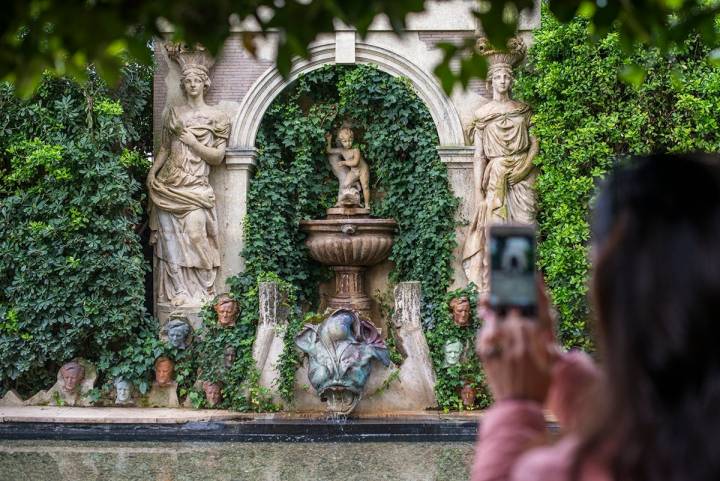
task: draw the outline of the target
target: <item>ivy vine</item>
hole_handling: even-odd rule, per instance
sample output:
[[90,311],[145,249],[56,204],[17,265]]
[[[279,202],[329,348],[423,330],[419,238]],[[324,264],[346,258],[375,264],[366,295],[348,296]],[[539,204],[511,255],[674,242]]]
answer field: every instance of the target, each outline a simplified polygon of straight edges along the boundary
[[[304,76],[279,96],[266,113],[258,135],[258,169],[248,191],[248,214],[245,220],[245,274],[251,276],[272,270],[297,291],[298,312],[317,308],[318,284],[330,278],[328,270],[311,259],[304,244],[305,234],[298,228],[300,220],[324,217],[326,209],[335,203],[338,184],[326,161],[324,135],[349,122],[356,134],[355,141],[371,168],[372,216],[396,219],[398,228],[390,258],[394,266],[390,276],[391,283],[413,280],[422,282],[427,333],[436,366],[442,363],[442,348],[448,329],[447,292],[452,276],[452,252],[456,245],[454,216],[458,203],[449,186],[446,168],[435,149],[439,143],[434,123],[426,107],[418,97],[407,79],[391,77],[372,66],[327,66]],[[438,370],[438,399],[441,407],[451,410],[460,406],[457,386],[469,378],[481,383],[479,366],[471,353],[460,372]],[[291,401],[295,372],[300,360],[293,344],[295,332],[302,326],[302,315],[289,321],[285,349],[282,355],[278,387],[285,401]],[[467,328],[463,335],[470,338],[475,330]]]

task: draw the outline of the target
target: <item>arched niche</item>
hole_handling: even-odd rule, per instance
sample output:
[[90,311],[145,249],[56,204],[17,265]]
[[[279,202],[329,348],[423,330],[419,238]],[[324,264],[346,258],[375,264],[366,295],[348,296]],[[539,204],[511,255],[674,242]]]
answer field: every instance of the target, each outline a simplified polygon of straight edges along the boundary
[[[457,146],[464,145],[464,137],[460,118],[455,108],[434,79],[425,71],[407,59],[385,48],[358,41],[355,45],[355,63],[376,65],[378,69],[391,75],[407,77],[413,85],[418,95],[427,106],[435,123],[441,146]],[[323,42],[310,48],[311,59],[295,62],[288,78],[284,80],[275,67],[271,67],[255,81],[246,95],[234,119],[229,145],[230,149],[247,150],[254,148],[257,134],[265,112],[285,87],[302,75],[326,65],[335,63],[335,41]]]

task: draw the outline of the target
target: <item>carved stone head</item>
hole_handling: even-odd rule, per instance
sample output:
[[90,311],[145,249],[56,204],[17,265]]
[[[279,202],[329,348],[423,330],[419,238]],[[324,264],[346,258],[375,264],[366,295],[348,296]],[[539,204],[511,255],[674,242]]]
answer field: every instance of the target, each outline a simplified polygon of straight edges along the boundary
[[338,141],[342,147],[346,149],[351,149],[354,138],[354,134],[351,128],[347,127],[343,127],[338,130],[337,138],[338,136]]
[[453,322],[460,327],[465,327],[469,325],[471,317],[470,314],[470,303],[468,298],[464,296],[452,299],[449,304],[452,314]]
[[226,369],[230,369],[235,361],[236,357],[236,352],[235,348],[231,346],[227,346],[224,351],[223,364]]
[[166,333],[169,343],[174,347],[181,349],[186,349],[189,343],[189,336],[192,330],[186,319],[182,318],[171,318],[166,325],[164,329]]
[[214,383],[207,381],[205,381],[202,383],[208,405],[212,407],[220,403],[222,395],[221,392],[221,385],[218,383]]
[[460,396],[464,406],[469,407],[473,406],[475,403],[477,391],[470,383],[466,383],[463,387],[460,392]]
[[444,346],[444,366],[453,366],[459,364],[463,351],[463,344],[461,340],[455,339],[449,339]]
[[75,392],[78,387],[82,382],[85,376],[85,370],[82,365],[75,361],[71,361],[63,365],[60,370],[60,374],[63,382],[61,389],[67,393]]
[[218,299],[214,307],[218,317],[218,323],[223,327],[231,327],[235,325],[236,320],[239,310],[239,306],[236,300],[232,299],[228,294],[222,294]]
[[158,385],[162,387],[168,386],[173,383],[174,369],[174,362],[170,359],[166,357],[160,357],[154,362],[155,374],[155,380]]
[[208,52],[202,47],[198,45],[192,48],[180,43],[169,43],[165,46],[170,58],[177,62],[181,70],[181,88],[186,95],[195,96],[199,93],[205,94],[208,90],[211,84],[210,75],[210,69],[214,63]]
[[131,401],[131,395],[132,387],[131,383],[121,378],[117,378],[114,382],[116,397],[115,404],[125,404]]

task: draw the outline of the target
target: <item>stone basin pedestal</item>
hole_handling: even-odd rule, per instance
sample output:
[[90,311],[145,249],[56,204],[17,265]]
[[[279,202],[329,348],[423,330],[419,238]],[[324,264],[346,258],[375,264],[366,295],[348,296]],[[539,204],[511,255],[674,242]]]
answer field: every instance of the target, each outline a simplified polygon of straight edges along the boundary
[[397,226],[395,219],[378,219],[369,217],[369,209],[354,207],[336,207],[328,209],[327,219],[301,221],[300,228],[308,234],[306,244],[313,259],[330,267],[335,273],[335,293],[329,300],[328,306],[334,309],[345,308],[368,314],[371,308],[371,300],[365,291],[364,274],[367,268],[383,261],[389,256],[393,241],[393,234]]

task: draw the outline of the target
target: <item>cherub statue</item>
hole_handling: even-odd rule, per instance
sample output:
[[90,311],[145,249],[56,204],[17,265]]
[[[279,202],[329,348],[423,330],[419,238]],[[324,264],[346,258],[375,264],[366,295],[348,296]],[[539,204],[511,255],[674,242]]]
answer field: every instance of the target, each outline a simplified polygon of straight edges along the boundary
[[369,209],[370,203],[369,174],[369,168],[358,147],[353,147],[354,135],[352,129],[343,126],[338,132],[337,136],[340,147],[332,148],[332,133],[327,133],[325,137],[327,144],[326,151],[332,169],[340,183],[337,206],[355,206],[359,204],[359,200],[353,190],[357,191],[357,183],[359,183],[362,191],[365,208]]

